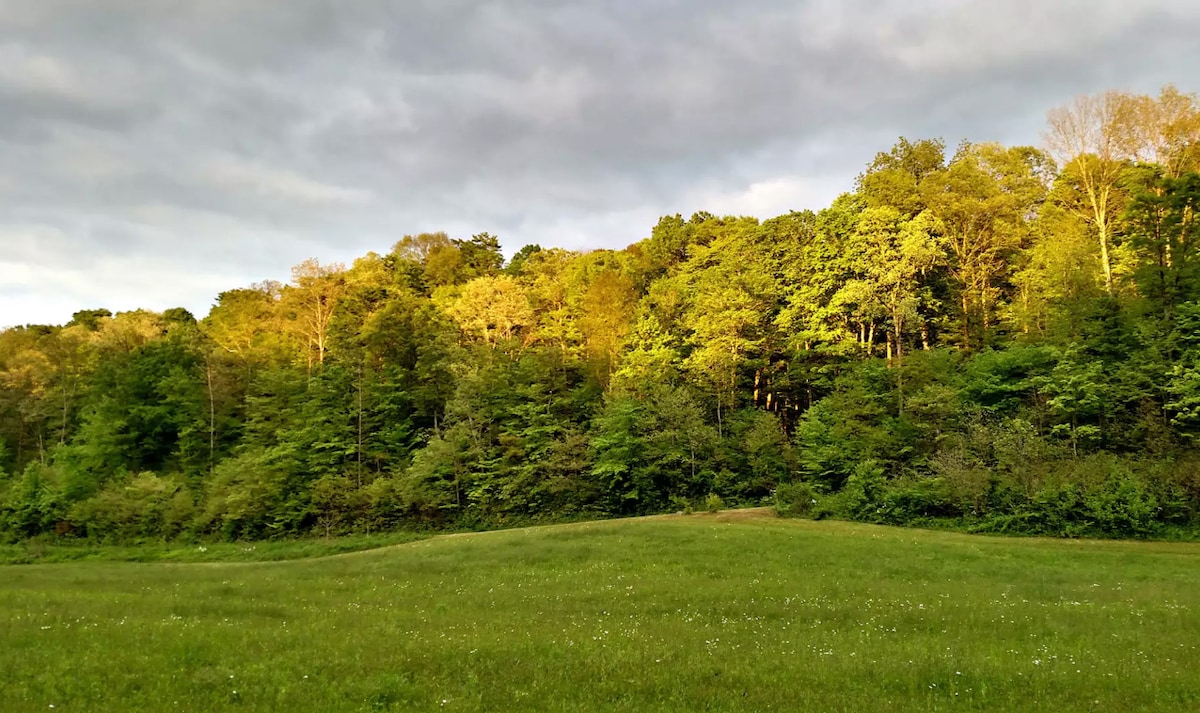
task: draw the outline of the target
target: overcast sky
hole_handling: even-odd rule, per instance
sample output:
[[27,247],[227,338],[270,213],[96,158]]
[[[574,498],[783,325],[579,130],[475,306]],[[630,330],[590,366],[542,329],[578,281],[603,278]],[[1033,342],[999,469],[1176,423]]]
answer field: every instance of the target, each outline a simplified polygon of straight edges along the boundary
[[307,258],[347,262],[371,250],[384,253],[404,234],[443,229],[460,238],[485,230],[499,236],[507,254],[528,243],[577,249],[621,247],[645,237],[660,215],[703,211],[771,217],[793,209],[820,208],[845,189],[875,152],[889,148],[898,136],[1038,143],[1046,110],[1079,94],[1114,88],[1151,92],[1172,81],[1186,91],[1200,90],[1200,3],[1193,0],[740,0],[614,0],[461,2],[457,0],[202,0],[0,0],[0,325],[65,322],[75,310],[185,307],[203,317],[218,292],[265,279],[286,280],[291,266]]

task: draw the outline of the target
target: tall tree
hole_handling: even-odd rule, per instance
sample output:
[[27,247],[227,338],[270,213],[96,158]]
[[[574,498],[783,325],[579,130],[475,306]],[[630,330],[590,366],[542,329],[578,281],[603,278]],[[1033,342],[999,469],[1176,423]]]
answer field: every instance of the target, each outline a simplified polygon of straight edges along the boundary
[[1111,296],[1115,291],[1112,241],[1115,222],[1123,207],[1120,181],[1126,166],[1124,149],[1128,146],[1132,97],[1122,92],[1110,91],[1101,94],[1082,96],[1048,113],[1048,128],[1043,138],[1050,152],[1063,168],[1063,180],[1080,195],[1078,199],[1066,203],[1094,228],[1105,291]]
[[201,328],[217,347],[245,371],[248,379],[252,378],[255,367],[281,360],[289,349],[284,334],[284,324],[279,303],[282,295],[282,285],[265,281],[247,288],[230,290],[220,293],[215,305],[201,323]]
[[597,377],[602,384],[607,384],[615,368],[631,325],[638,298],[633,281],[628,277],[615,270],[605,270],[592,279],[581,299],[581,315],[578,323],[585,347],[595,368]]
[[1136,275],[1141,291],[1166,318],[1170,319],[1179,303],[1200,299],[1200,191],[1200,174],[1190,173],[1178,178],[1151,178],[1148,185],[1131,201],[1127,214],[1127,233],[1139,255],[1139,267]]
[[283,299],[290,308],[292,319],[292,328],[304,344],[302,355],[311,373],[315,365],[324,365],[328,349],[329,331],[338,302],[344,293],[346,287],[344,266],[338,263],[322,266],[316,259],[308,259],[292,269],[293,284],[284,291]]
[[479,277],[465,284],[457,298],[448,305],[447,312],[462,328],[464,332],[479,339],[494,348],[519,336],[527,336],[527,329],[533,325],[533,315],[525,289],[513,278],[504,275]]
[[[905,221],[897,211],[885,208],[874,208],[865,211],[855,234],[865,247],[865,285],[886,310],[891,327],[887,351],[889,362],[894,354],[897,360],[902,359],[904,336],[914,322],[922,327],[922,277],[944,259],[940,244],[941,226],[931,213],[925,212]],[[928,347],[928,339],[923,336],[923,345]]]
[[1159,165],[1166,178],[1177,178],[1190,171],[1200,170],[1200,96],[1181,92],[1173,85],[1166,85],[1157,98],[1144,95],[1128,97],[1122,118],[1125,128],[1122,132],[1122,150],[1136,162]]
[[1027,243],[1030,230],[1028,222],[1036,213],[1046,194],[1050,160],[1033,148],[1007,148],[994,144],[963,144],[945,169],[934,171],[922,181],[921,188],[932,213],[939,219],[950,254],[948,270],[958,292],[961,344],[964,349],[985,346],[1007,286],[1013,253]]
[[906,217],[913,217],[926,208],[926,201],[920,190],[920,183],[931,174],[942,169],[945,161],[945,143],[939,139],[924,139],[913,142],[902,136],[889,152],[880,152],[857,181],[857,191],[870,207],[892,207]]

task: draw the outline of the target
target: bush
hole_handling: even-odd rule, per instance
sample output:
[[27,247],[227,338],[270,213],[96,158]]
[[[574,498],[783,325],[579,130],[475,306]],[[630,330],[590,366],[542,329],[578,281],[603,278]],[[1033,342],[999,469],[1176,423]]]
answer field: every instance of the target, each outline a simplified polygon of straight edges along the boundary
[[1036,492],[1017,512],[1018,519],[1013,523],[1016,531],[1032,534],[1073,537],[1078,537],[1087,533],[1086,505],[1083,491],[1076,483],[1067,482],[1047,485]]
[[684,514],[689,515],[693,513],[694,509],[691,501],[681,495],[676,494],[670,497],[670,510],[679,514]]
[[715,493],[709,493],[704,502],[706,510],[711,513],[716,513],[724,508],[724,503],[721,497]]
[[838,509],[843,516],[873,522],[879,521],[879,507],[887,484],[883,468],[874,459],[867,459],[858,463],[849,477],[844,488],[838,495]]
[[918,521],[933,519],[957,518],[963,515],[963,509],[956,505],[949,483],[941,477],[921,477],[901,480],[890,483],[882,498],[882,505],[880,509],[881,520],[893,524],[911,524]]
[[95,495],[72,506],[68,514],[71,521],[79,524],[90,538],[114,542],[176,536],[188,525],[193,513],[191,496],[184,486],[181,478],[145,472],[126,479],[113,480]]
[[778,515],[785,517],[807,517],[812,514],[817,504],[817,494],[812,485],[806,482],[793,482],[778,485],[774,493],[774,507]]
[[1124,537],[1145,537],[1157,531],[1162,526],[1156,519],[1160,510],[1157,499],[1133,473],[1127,471],[1123,473],[1114,473],[1099,491],[1090,494],[1087,498],[1088,516],[1102,534]]

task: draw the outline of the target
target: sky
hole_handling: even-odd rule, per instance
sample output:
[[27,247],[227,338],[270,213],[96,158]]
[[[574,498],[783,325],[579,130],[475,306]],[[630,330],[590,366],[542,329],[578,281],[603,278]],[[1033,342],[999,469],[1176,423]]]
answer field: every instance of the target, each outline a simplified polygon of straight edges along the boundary
[[290,267],[308,258],[347,263],[369,251],[384,253],[405,234],[442,230],[462,239],[484,230],[498,236],[508,255],[530,243],[574,249],[620,248],[644,238],[661,215],[699,211],[769,218],[791,210],[820,209],[847,189],[876,152],[888,149],[899,136],[1039,145],[1046,111],[1079,95],[1113,88],[1153,94],[1172,81],[1185,91],[1200,91],[1200,3],[1193,0],[646,0],[397,0],[203,0],[4,0],[0,2],[0,325],[67,322],[75,310],[185,307],[202,318],[219,292],[268,279],[287,281]]

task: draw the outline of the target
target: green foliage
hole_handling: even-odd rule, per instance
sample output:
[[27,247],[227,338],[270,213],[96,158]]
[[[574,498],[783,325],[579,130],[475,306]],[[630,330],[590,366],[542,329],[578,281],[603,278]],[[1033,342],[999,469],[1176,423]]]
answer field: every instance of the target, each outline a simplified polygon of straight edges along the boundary
[[[66,326],[34,325],[0,331],[0,538],[321,537],[406,526],[476,528],[564,518],[657,513],[718,497],[730,506],[775,502],[785,513],[1023,532],[1147,537],[1194,526],[1200,487],[1146,463],[1194,463],[1200,434],[1200,136],[1200,101],[1170,88],[1157,98],[1115,93],[1051,112],[1053,158],[1032,147],[963,143],[949,156],[941,139],[900,140],[869,163],[853,190],[822,209],[764,219],[703,213],[662,217],[646,239],[623,250],[572,251],[526,245],[505,268],[499,239],[486,232],[462,239],[440,231],[403,236],[387,254],[368,253],[345,267],[305,260],[287,285],[269,282],[223,292],[203,320],[177,307],[164,312],[80,310]],[[1082,146],[1090,136],[1122,136],[1112,145]]]
[[1054,353],[1050,348],[1043,346],[1014,345],[1002,350],[990,349],[978,354],[964,365],[961,392],[964,398],[990,412],[1002,415],[1010,415],[1018,413],[1025,407],[1038,405],[1040,378],[1048,375],[1054,364]]
[[228,539],[266,537],[273,534],[271,525],[282,520],[295,522],[294,499],[289,508],[287,486],[287,474],[270,451],[249,451],[241,455],[225,460],[214,470],[207,488],[205,506],[197,521],[201,529],[216,532]]
[[1150,169],[1150,174],[1133,179],[1135,195],[1127,210],[1125,230],[1132,247],[1139,255],[1135,276],[1140,292],[1165,319],[1170,320],[1178,304],[1200,299],[1200,220],[1195,219],[1200,210],[1200,174],[1190,173],[1178,178],[1162,177],[1160,170]]
[[807,517],[813,512],[817,503],[817,492],[809,483],[800,481],[778,484],[774,494],[774,508],[779,515],[785,517]]
[[160,477],[147,471],[131,478],[111,481],[97,494],[72,506],[67,515],[68,520],[80,524],[81,533],[98,540],[131,541],[163,537],[172,538],[182,533],[194,517],[194,498],[178,477]]
[[700,406],[685,388],[659,387],[643,400],[622,396],[613,397],[595,420],[592,444],[595,455],[592,473],[604,492],[607,505],[611,511],[624,514],[638,514],[668,509],[672,493],[697,500],[710,490],[713,481],[714,449],[718,439],[715,429],[706,423]]
[[9,537],[31,537],[44,532],[54,532],[58,523],[63,522],[66,506],[62,495],[61,472],[55,468],[36,461],[26,466],[21,476],[9,482],[0,511],[5,533]]

